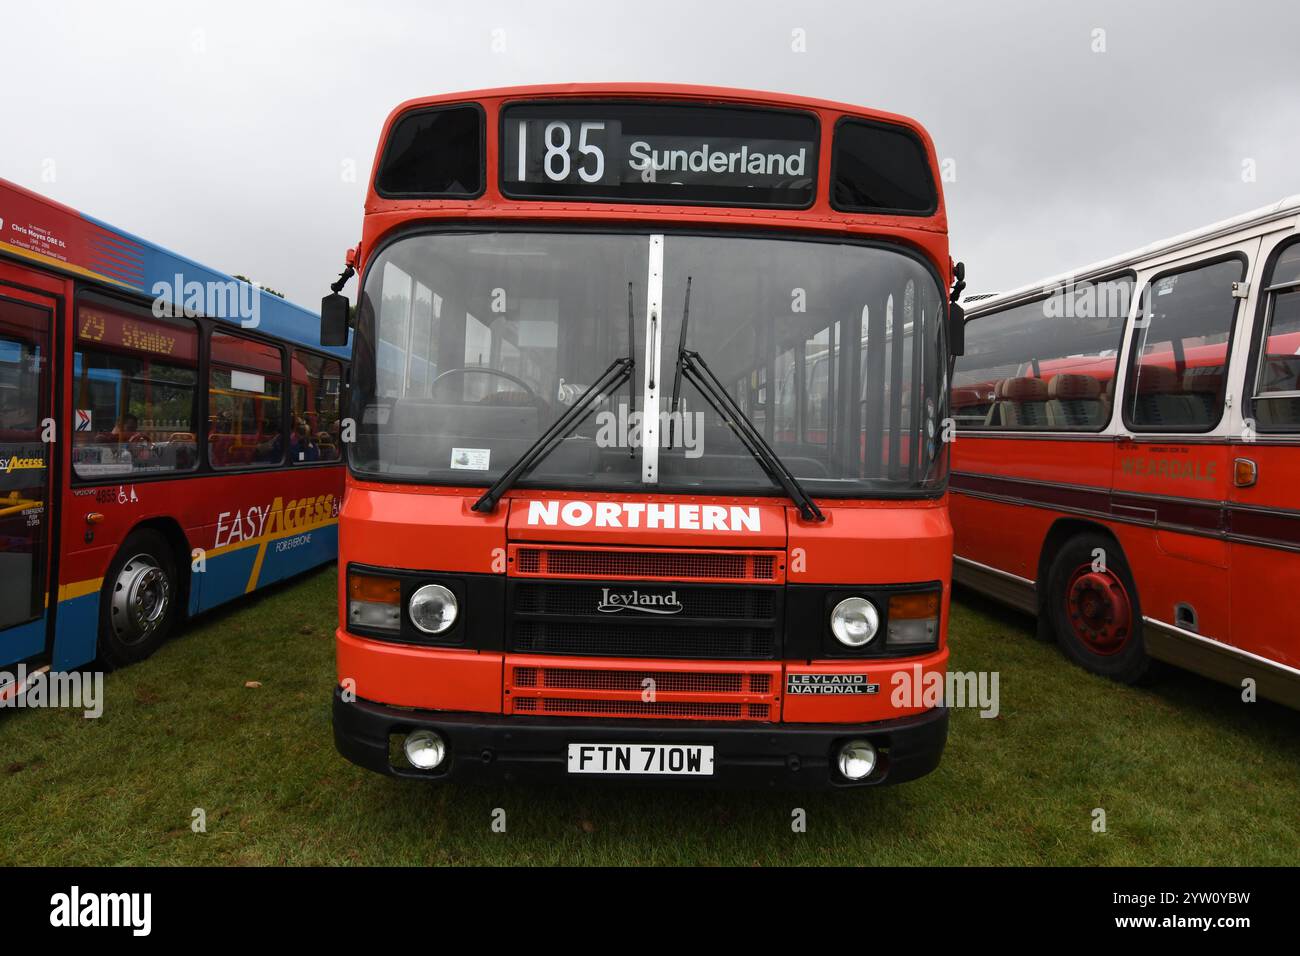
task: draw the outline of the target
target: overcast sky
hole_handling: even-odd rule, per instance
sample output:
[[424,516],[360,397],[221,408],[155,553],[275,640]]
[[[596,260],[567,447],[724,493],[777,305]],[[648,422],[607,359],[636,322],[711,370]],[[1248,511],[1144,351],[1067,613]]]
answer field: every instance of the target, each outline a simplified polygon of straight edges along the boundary
[[[1010,288],[1300,192],[1300,6],[1295,0],[1004,2],[795,2],[695,0],[473,3],[370,0],[169,2],[9,0],[0,37],[0,175],[224,271],[246,274],[313,308],[360,232],[364,188],[383,119],[404,98],[482,87],[564,81],[656,81],[712,84],[813,95],[909,114],[926,125],[956,178],[945,183],[954,255],[968,263],[971,291]],[[792,50],[795,31],[803,31],[806,53]]]

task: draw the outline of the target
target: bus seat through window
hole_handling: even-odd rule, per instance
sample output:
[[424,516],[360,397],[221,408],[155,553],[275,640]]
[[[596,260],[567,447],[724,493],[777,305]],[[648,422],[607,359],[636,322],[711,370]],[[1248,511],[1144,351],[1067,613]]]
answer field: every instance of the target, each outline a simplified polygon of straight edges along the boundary
[[1048,385],[1043,380],[1029,377],[1007,378],[998,384],[995,394],[996,399],[990,413],[990,423],[991,427],[1018,428],[1046,428],[1048,424],[1047,402],[1048,398]]
[[1103,421],[1108,423],[1115,405],[1116,378],[1113,375],[1103,383],[1101,396]]
[[1091,376],[1082,374],[1059,373],[1052,378],[1048,387],[1049,401],[1047,406],[1050,420],[1053,426],[1063,428],[1094,428],[1102,424],[1106,407],[1102,399],[1102,387],[1100,382]]
[[952,389],[950,403],[952,416],[957,422],[978,427],[986,422],[988,413],[992,405],[993,387],[977,386],[959,386]]
[[1224,382],[1224,370],[1222,366],[1192,367],[1185,371],[1182,378],[1182,389],[1187,401],[1189,412],[1193,417],[1192,423],[1193,427],[1207,427],[1217,423],[1220,413],[1221,396]]
[[1134,370],[1137,376],[1134,398],[1133,419],[1141,424],[1154,426],[1183,424],[1189,417],[1188,405],[1181,392],[1179,375],[1173,368],[1157,365],[1143,365]]

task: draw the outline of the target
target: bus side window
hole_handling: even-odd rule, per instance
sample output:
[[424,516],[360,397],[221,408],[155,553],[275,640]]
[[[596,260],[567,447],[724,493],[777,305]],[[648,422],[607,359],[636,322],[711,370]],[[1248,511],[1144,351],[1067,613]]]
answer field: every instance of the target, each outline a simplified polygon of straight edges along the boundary
[[188,471],[198,467],[197,438],[198,331],[194,323],[184,320],[164,320],[139,314],[128,308],[94,304],[79,305],[77,328],[78,339],[73,357],[73,466],[78,478],[89,479],[137,474]]
[[1109,422],[1113,405],[1115,373],[1134,283],[1130,274],[1094,282],[1075,283],[1045,298],[972,318],[966,329],[966,351],[958,360],[951,395],[952,414],[958,429],[1033,431],[1101,431]]
[[282,431],[283,393],[282,350],[277,346],[214,330],[210,339],[209,400],[209,461],[214,468],[266,467],[281,464],[284,459],[285,443]]
[[343,368],[339,362],[296,350],[292,354],[292,414],[289,441],[289,461],[294,464],[338,460],[341,455],[339,428],[339,406]]
[[1264,284],[1269,290],[1265,318],[1266,325],[1260,339],[1255,387],[1250,412],[1259,431],[1300,431],[1300,242],[1294,242],[1282,250]]
[[1232,296],[1232,284],[1243,279],[1244,262],[1233,258],[1155,277],[1144,290],[1139,322],[1135,328],[1130,371],[1124,392],[1124,422],[1136,430],[1204,432],[1215,428],[1223,414],[1229,338],[1238,300]]

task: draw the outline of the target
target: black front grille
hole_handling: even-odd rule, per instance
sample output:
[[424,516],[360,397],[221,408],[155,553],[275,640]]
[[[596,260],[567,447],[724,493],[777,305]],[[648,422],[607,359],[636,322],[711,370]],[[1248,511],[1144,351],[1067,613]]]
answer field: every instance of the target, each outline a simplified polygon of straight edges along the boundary
[[[590,617],[603,601],[605,589],[621,596],[635,591],[654,596],[673,596],[683,609],[679,616],[750,620],[769,620],[773,618],[776,596],[773,590],[749,587],[683,586],[662,582],[642,585],[632,584],[606,588],[600,585],[535,583],[519,584],[515,592],[515,610],[519,613]],[[619,612],[624,615],[648,613],[628,610]]]
[[508,585],[510,645],[515,652],[543,654],[667,658],[756,660],[777,658],[780,644],[781,588],[750,585],[685,585],[668,582],[613,582],[609,585],[589,582],[514,580]]

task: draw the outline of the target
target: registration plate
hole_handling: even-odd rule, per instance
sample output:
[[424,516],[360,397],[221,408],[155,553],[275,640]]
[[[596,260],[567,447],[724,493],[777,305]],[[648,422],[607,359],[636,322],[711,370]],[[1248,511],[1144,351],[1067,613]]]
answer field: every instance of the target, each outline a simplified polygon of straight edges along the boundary
[[709,745],[570,743],[568,747],[567,760],[568,773],[575,774],[688,775],[713,775],[714,747]]

